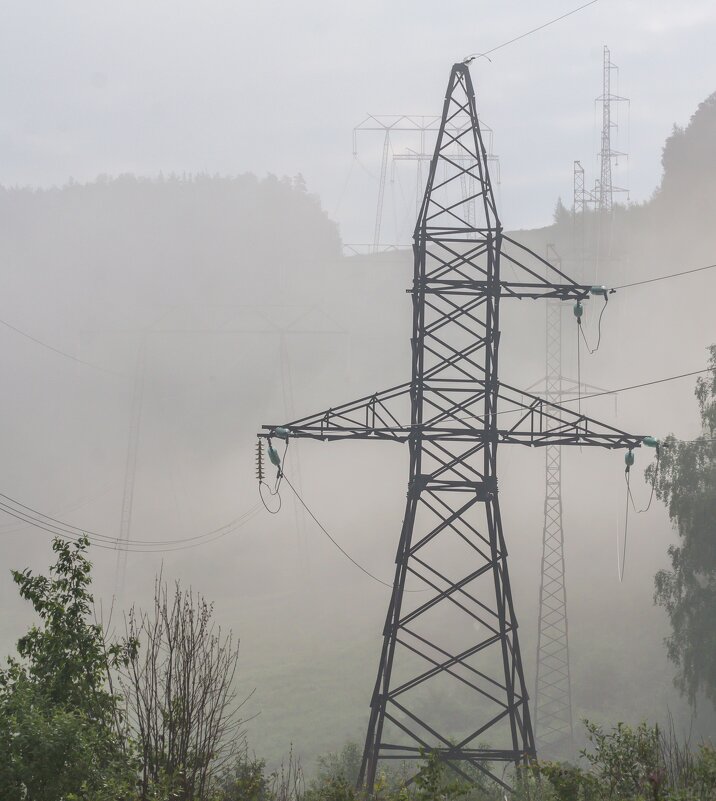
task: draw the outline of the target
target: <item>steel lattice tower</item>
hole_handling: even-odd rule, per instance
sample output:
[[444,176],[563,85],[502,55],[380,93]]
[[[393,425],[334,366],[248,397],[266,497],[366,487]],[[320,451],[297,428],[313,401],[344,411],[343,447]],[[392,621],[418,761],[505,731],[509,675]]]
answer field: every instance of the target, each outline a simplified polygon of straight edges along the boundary
[[612,116],[612,104],[619,102],[628,102],[627,99],[611,93],[611,72],[618,69],[616,65],[611,62],[609,47],[603,46],[603,80],[602,95],[595,99],[602,104],[602,121],[600,163],[600,178],[596,192],[600,211],[610,212],[612,208],[614,192],[626,192],[626,189],[615,187],[612,182],[612,161],[625,154],[612,148],[612,133],[618,127]]
[[119,539],[120,547],[117,553],[115,576],[115,597],[119,604],[123,602],[125,587],[127,563],[127,544],[130,539],[139,444],[141,423],[144,401],[147,349],[147,337],[144,333],[138,349],[130,414],[130,421],[121,512]]
[[[534,712],[536,742],[541,751],[553,751],[572,742],[573,733],[566,591],[561,489],[561,445],[550,444],[545,447],[545,491],[537,654]],[[562,400],[562,305],[558,300],[550,299],[546,303],[546,398],[550,403],[559,404]],[[553,247],[548,246],[548,258],[560,268],[561,262]]]
[[[468,67],[462,63],[452,66],[437,139],[414,236],[414,256],[411,379],[405,383],[281,426],[265,426],[261,436],[326,440],[369,439],[409,444],[409,476],[406,506],[397,549],[394,580],[387,615],[360,776],[361,783],[371,792],[380,760],[394,760],[415,768],[425,750],[432,751],[469,782],[484,773],[504,785],[501,763],[520,763],[536,755],[498,495],[497,456],[499,443],[543,446],[563,444],[615,448],[637,448],[643,440],[499,381],[500,299],[541,298],[584,301],[591,289],[572,280],[547,261],[504,234],[495,205]],[[461,177],[467,171],[477,187],[475,197],[461,198]],[[447,702],[459,711],[459,719],[447,721],[440,714]],[[459,164],[450,155],[455,145],[472,159]],[[475,202],[478,210],[474,224],[468,222],[466,204]],[[502,278],[502,261],[511,264],[516,278]],[[426,693],[441,701],[426,706]]]

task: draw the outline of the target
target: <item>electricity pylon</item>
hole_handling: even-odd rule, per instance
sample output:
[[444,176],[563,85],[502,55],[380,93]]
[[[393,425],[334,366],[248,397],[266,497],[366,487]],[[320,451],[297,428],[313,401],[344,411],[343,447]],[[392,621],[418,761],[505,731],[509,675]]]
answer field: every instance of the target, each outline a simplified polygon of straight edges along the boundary
[[602,106],[602,122],[600,160],[600,178],[595,191],[598,201],[599,211],[610,212],[613,204],[613,194],[617,192],[625,192],[629,190],[614,186],[612,182],[612,161],[627,154],[612,149],[612,133],[616,130],[617,126],[612,114],[612,105],[619,102],[628,102],[628,99],[611,93],[611,74],[613,70],[618,70],[617,66],[611,62],[610,52],[606,44],[603,49],[603,82],[602,95],[596,98],[596,102],[600,102]]
[[[372,253],[380,252],[380,240],[389,154],[392,148],[391,134],[400,132],[405,133],[418,134],[418,150],[409,150],[405,153],[393,154],[393,165],[397,159],[415,161],[417,166],[417,192],[422,198],[423,188],[423,164],[431,162],[432,154],[427,154],[428,137],[438,133],[441,121],[439,116],[413,115],[370,115],[353,129],[353,157],[358,157],[358,133],[370,131],[383,133],[383,142],[381,164],[378,182],[378,191],[372,248]],[[493,130],[481,122],[481,133],[488,143],[488,159],[496,166],[499,176],[499,159],[492,152]],[[470,185],[469,170],[462,175],[462,190],[465,198],[475,196],[474,187]],[[448,127],[453,134],[461,133],[456,126],[448,122]],[[453,156],[458,160],[464,157],[458,148]]]
[[[506,787],[499,764],[520,764],[536,754],[508,568],[498,493],[497,456],[499,444],[592,446],[633,449],[643,440],[498,380],[500,300],[521,298],[584,301],[591,291],[504,233],[496,210],[468,67],[461,63],[453,65],[414,239],[412,350],[410,381],[281,426],[267,425],[259,436],[326,440],[371,439],[408,444],[410,461],[407,497],[359,781],[372,792],[379,760],[394,760],[415,768],[427,749],[469,782],[485,774]],[[477,186],[476,198],[462,199],[459,180],[467,170]],[[480,215],[473,225],[468,224],[466,206],[474,199]],[[455,146],[472,157],[469,164],[455,162],[450,155]],[[503,259],[513,267],[516,276],[508,280],[500,274]],[[450,722],[444,717],[447,707],[456,710]],[[409,576],[418,586],[406,587]]]
[[573,210],[575,215],[584,215],[588,206],[598,204],[598,198],[595,193],[585,188],[585,174],[583,166],[579,160],[575,160],[573,166]]
[[134,500],[134,496],[141,423],[144,400],[147,346],[147,336],[143,334],[138,350],[130,412],[130,420],[120,523],[119,539],[115,575],[115,597],[118,604],[123,604],[124,597],[127,563],[127,545],[130,538]]
[[[550,443],[545,448],[545,495],[538,624],[538,635],[534,708],[536,745],[551,757],[560,748],[571,748],[573,740],[573,728],[565,571],[561,484],[561,445]],[[562,308],[559,300],[549,299],[546,303],[546,400],[554,404],[561,404],[563,391],[562,362]],[[552,246],[548,246],[547,259],[561,268],[561,261]]]

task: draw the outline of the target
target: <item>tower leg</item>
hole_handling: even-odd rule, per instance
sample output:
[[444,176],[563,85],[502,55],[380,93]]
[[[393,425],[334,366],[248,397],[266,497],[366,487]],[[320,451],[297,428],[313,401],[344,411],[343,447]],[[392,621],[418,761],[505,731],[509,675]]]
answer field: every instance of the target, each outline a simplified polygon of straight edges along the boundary
[[[371,703],[371,711],[359,781],[366,791],[373,792],[380,761],[398,761],[408,767],[407,778],[412,779],[425,752],[435,751],[461,778],[476,783],[484,775],[506,787],[496,763],[521,763],[535,755],[534,743],[497,493],[485,493],[483,481],[476,483],[469,495],[438,489],[427,476],[413,477],[396,559],[395,579],[385,625],[379,667]],[[454,707],[459,721],[446,719],[443,712]],[[425,508],[430,509],[432,522],[426,526]],[[416,586],[405,586],[410,574]],[[455,552],[459,544],[463,559]]]

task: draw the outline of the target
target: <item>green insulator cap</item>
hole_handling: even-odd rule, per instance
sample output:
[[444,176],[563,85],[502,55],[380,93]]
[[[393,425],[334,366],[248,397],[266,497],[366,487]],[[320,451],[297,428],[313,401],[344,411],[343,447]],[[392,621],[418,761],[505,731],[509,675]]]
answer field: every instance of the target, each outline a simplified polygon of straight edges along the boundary
[[635,457],[633,451],[629,450],[625,455],[625,464],[629,467],[633,466],[635,461]]
[[642,439],[642,444],[646,446],[656,448],[659,444],[659,440],[651,436],[647,436]]
[[580,300],[574,305],[573,310],[574,316],[578,319],[580,319],[583,313],[583,307]]
[[286,427],[282,427],[275,428],[273,433],[278,437],[284,439],[288,439],[290,432]]
[[270,443],[268,446],[268,453],[270,460],[277,468],[281,468],[281,461],[280,457],[278,453]]
[[607,297],[607,288],[604,286],[591,286],[590,293],[594,296],[598,296]]

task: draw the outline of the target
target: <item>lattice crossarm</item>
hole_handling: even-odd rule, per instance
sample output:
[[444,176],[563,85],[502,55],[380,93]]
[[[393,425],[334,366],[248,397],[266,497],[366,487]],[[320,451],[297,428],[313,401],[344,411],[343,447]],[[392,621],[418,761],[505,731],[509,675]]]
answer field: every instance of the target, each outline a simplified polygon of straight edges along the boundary
[[378,439],[402,442],[408,439],[411,429],[399,419],[405,415],[403,398],[410,394],[411,384],[408,382],[357,400],[281,425],[264,425],[259,437],[298,438],[307,438],[328,441],[348,439]]
[[501,409],[501,414],[515,413],[516,419],[508,426],[497,424],[495,435],[498,442],[521,444],[536,447],[551,445],[573,445],[631,449],[641,447],[646,435],[628,433],[608,424],[596,420],[563,405],[555,404],[543,398],[501,383],[498,395],[502,401],[511,405],[512,409]]
[[592,292],[592,286],[573,284],[548,284],[540,282],[529,282],[501,281],[496,285],[490,285],[487,281],[458,279],[444,279],[440,278],[417,283],[414,287],[405,291],[410,294],[418,292],[426,295],[455,296],[472,296],[495,295],[499,293],[502,298],[530,299],[551,298],[562,300],[586,300]]

